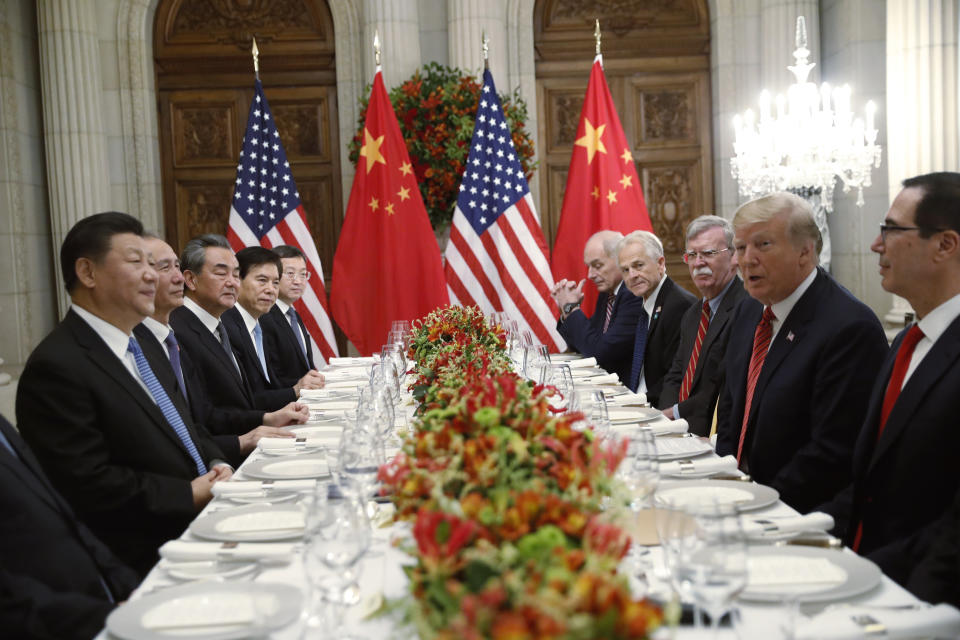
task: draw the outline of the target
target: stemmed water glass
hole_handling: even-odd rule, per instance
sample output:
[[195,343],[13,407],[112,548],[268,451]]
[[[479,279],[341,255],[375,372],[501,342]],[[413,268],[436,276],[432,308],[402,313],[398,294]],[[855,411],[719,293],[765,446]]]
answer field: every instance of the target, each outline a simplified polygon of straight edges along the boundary
[[366,501],[372,498],[377,488],[377,477],[379,469],[385,462],[385,454],[383,441],[379,432],[366,425],[358,423],[354,428],[345,428],[342,434],[339,449],[339,470],[342,476],[351,480],[352,486],[358,493],[359,497]]
[[567,364],[562,364],[558,365],[553,365],[545,370],[545,378],[542,383],[554,386],[560,394],[559,399],[555,396],[550,403],[555,407],[568,410],[575,393],[575,389],[571,367]]
[[[655,440],[649,431],[637,430],[630,434],[627,444],[626,456],[619,466],[617,474],[628,490],[630,499],[629,506],[635,518],[639,516],[640,512],[652,506],[652,497],[659,483],[659,465]],[[633,565],[638,574],[644,567],[644,557],[648,552],[636,545],[631,545],[628,559]]]

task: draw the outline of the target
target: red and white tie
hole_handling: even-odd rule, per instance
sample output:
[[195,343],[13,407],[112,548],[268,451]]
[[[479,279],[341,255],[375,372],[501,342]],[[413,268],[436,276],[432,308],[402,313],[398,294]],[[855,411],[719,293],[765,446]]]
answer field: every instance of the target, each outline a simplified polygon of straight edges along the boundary
[[749,367],[744,411],[737,452],[738,466],[742,458],[744,444],[755,387],[767,355],[772,336],[772,322],[776,317],[771,308],[766,305],[761,319],[756,328],[752,353]]
[[615,297],[611,294],[607,294],[606,313],[602,333],[606,333],[609,327],[611,321]]
[[709,326],[711,309],[708,302],[705,298],[703,302],[702,312],[694,345],[683,379],[678,398],[678,403],[684,401],[689,397],[696,368],[705,336]]

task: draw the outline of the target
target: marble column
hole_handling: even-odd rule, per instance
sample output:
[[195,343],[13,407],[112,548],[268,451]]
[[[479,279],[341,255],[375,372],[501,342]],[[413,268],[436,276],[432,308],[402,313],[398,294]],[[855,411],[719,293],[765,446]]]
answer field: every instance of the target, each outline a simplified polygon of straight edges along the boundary
[[[80,219],[107,208],[109,200],[109,185],[101,100],[102,88],[96,18],[98,14],[94,0],[38,0],[37,8],[43,106],[44,137],[53,248],[56,255],[68,230]],[[56,269],[61,316],[68,301],[63,289],[62,277]]]
[[375,68],[373,44],[375,30],[379,30],[381,41],[381,59],[384,81],[388,91],[395,86],[408,79],[421,64],[419,14],[418,3],[407,0],[363,0],[363,46],[365,66],[371,79]]
[[[960,12],[960,0],[887,0],[887,47],[886,51],[887,95],[887,167],[891,202],[900,190],[901,180],[921,174],[938,171],[956,171],[960,163],[960,129],[958,125],[958,16]],[[885,318],[888,322],[902,324],[906,313],[911,311],[908,302],[893,295],[893,307]]]
[[507,72],[508,46],[506,5],[502,2],[492,2],[488,0],[448,0],[448,47],[450,64],[470,73],[482,74],[483,67],[482,48],[482,34],[484,30],[489,40],[489,66],[499,93],[513,90],[507,83]]

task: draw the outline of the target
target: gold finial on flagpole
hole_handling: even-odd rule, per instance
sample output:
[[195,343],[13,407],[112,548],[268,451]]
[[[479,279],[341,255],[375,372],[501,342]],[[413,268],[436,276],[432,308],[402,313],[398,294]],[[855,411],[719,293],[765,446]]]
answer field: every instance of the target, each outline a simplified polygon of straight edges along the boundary
[[256,41],[255,36],[252,39],[252,48],[251,50],[253,59],[253,63],[255,74],[256,79],[259,80],[259,50]]
[[600,29],[599,20],[595,18],[595,28],[594,32],[595,42],[595,54],[600,56],[601,52],[601,33]]
[[374,47],[375,61],[375,65],[380,68],[381,64],[381,44],[379,36],[379,31],[378,28],[375,32],[373,45]]
[[482,56],[484,63],[484,69],[488,68],[489,44],[489,39],[486,34],[484,29],[482,32]]

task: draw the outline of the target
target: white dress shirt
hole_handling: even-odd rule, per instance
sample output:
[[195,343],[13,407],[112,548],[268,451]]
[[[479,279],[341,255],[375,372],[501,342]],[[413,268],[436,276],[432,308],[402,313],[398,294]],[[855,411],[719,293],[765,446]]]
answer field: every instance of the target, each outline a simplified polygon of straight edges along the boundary
[[168,335],[171,333],[172,329],[169,325],[163,324],[149,316],[144,319],[143,323],[157,339],[160,343],[169,360],[169,349],[165,341]]
[[212,315],[200,306],[200,305],[190,298],[185,296],[184,299],[184,306],[196,315],[201,322],[214,336],[219,342],[220,340],[217,329],[220,323],[220,319]]
[[950,325],[960,314],[960,294],[949,299],[931,311],[924,318],[919,319],[917,323],[924,336],[917,344],[912,355],[903,383],[904,385],[917,368],[934,344]]
[[140,376],[133,354],[128,351],[129,341],[133,334],[125,334],[121,329],[76,304],[71,304],[72,310],[79,315],[104,342],[112,353],[116,356],[145,392],[152,401],[157,402]]
[[809,289],[817,275],[818,269],[815,267],[811,272],[791,294],[779,302],[772,304],[771,308],[776,317],[772,322],[772,335],[768,347],[768,351],[778,333],[781,326],[804,293]]
[[[647,315],[648,329],[648,340],[647,344],[649,344],[649,329],[653,319],[654,310],[657,298],[667,277],[665,273],[659,283],[652,293],[644,298],[643,306]],[[645,358],[642,366],[637,391],[639,393],[646,393],[648,388],[645,379]]]

